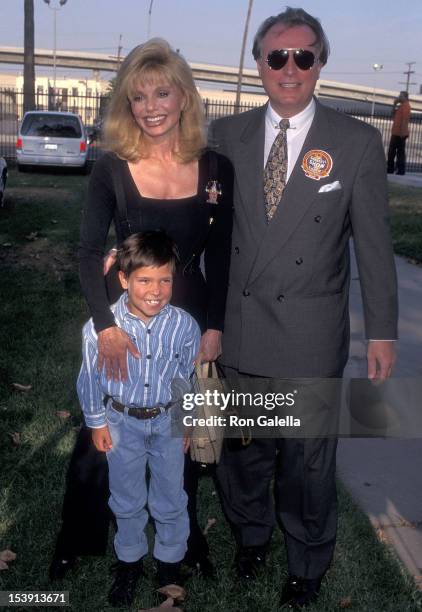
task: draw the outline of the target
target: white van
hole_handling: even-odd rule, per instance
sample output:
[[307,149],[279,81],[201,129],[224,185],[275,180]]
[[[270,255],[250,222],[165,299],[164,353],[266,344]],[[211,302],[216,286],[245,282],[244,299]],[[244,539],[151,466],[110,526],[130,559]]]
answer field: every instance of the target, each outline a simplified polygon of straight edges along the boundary
[[86,168],[88,149],[86,134],[80,117],[74,113],[50,111],[30,111],[25,114],[19,130],[16,146],[16,150],[18,169],[22,170],[27,166],[65,166]]

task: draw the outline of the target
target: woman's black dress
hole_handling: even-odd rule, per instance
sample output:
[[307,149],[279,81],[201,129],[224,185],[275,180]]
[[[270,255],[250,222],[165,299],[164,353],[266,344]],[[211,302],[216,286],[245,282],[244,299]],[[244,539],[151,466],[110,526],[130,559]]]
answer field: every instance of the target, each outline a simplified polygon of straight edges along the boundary
[[[228,279],[232,218],[233,169],[230,163],[225,157],[206,150],[199,162],[198,190],[195,196],[180,199],[162,200],[143,197],[139,192],[129,170],[128,164],[111,153],[106,154],[96,162],[91,175],[86,209],[83,216],[79,254],[81,283],[97,332],[116,324],[108,304],[117,299],[121,291],[116,274],[109,273],[106,284],[103,274],[103,256],[110,225],[114,221],[118,246],[130,234],[141,231],[163,229],[176,241],[180,256],[180,265],[174,280],[172,303],[185,309],[196,319],[202,330],[211,329],[222,330]],[[65,558],[89,554],[104,554],[107,544],[110,513],[108,507],[109,492],[106,454],[97,451],[92,443],[90,429],[82,427],[72,455],[66,479],[66,489],[62,512],[63,523],[56,545],[56,556]],[[191,461],[188,452],[185,464],[185,488],[188,495],[188,509],[190,520],[190,535],[188,545],[188,558],[192,563],[208,554],[208,546],[197,523],[196,510],[196,495],[198,480],[198,465]],[[221,184],[222,193],[215,204],[207,202],[206,186],[211,179]],[[201,254],[203,258],[206,281],[200,268]],[[115,199],[120,188],[119,203]]]

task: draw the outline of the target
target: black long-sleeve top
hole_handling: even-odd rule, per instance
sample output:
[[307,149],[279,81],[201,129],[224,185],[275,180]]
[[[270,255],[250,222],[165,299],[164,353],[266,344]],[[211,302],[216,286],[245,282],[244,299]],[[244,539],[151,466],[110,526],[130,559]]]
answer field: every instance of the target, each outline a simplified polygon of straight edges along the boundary
[[[118,246],[132,233],[149,230],[161,229],[167,232],[177,244],[180,256],[180,265],[174,281],[172,304],[182,307],[195,317],[202,329],[223,329],[224,315],[230,258],[232,218],[233,169],[228,159],[221,155],[205,151],[199,161],[198,188],[196,196],[178,199],[158,199],[142,197],[134,183],[127,162],[119,159],[113,153],[106,153],[96,163],[90,177],[87,202],[83,215],[79,253],[81,285],[92,315],[97,333],[106,328],[115,325],[114,317],[110,309],[103,269],[103,258],[110,225],[114,221]],[[126,201],[127,219],[123,220],[118,210],[112,172],[120,172]],[[209,180],[217,180],[223,191],[216,204],[208,203],[205,189]],[[200,257],[204,252],[205,280],[199,267]],[[210,164],[210,155],[214,155],[216,162]]]

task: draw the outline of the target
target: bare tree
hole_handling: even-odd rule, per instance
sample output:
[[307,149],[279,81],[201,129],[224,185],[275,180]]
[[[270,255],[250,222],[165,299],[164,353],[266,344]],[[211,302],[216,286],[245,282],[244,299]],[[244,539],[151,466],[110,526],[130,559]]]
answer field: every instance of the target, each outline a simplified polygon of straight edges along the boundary
[[241,52],[239,64],[239,70],[237,88],[236,94],[235,111],[236,113],[239,112],[239,108],[240,102],[243,74],[244,57],[246,44],[249,25],[253,2],[253,0],[249,0],[248,10],[245,25],[243,36]]
[[24,99],[23,104],[24,112],[35,109],[35,79],[34,56],[34,5],[33,0],[24,0],[24,89]]

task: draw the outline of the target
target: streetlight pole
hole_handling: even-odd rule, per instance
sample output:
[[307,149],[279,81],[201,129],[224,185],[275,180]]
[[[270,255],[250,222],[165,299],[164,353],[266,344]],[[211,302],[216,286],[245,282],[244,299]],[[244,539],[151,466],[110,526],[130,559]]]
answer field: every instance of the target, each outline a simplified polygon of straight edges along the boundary
[[55,7],[56,6],[51,6],[51,0],[43,0],[54,13],[54,36],[53,59],[53,70],[54,92],[55,95],[56,91],[56,65],[57,43],[57,13],[60,9],[62,7],[66,4],[67,0],[59,0],[59,6]]
[[147,36],[147,40],[149,40],[151,33],[151,19],[153,3],[154,0],[151,0],[150,3],[148,14],[148,21]]
[[375,108],[376,90],[376,76],[379,71],[383,69],[383,65],[382,64],[374,63],[372,67],[374,71],[374,82],[373,95],[371,111],[371,119],[375,118],[374,117]]

